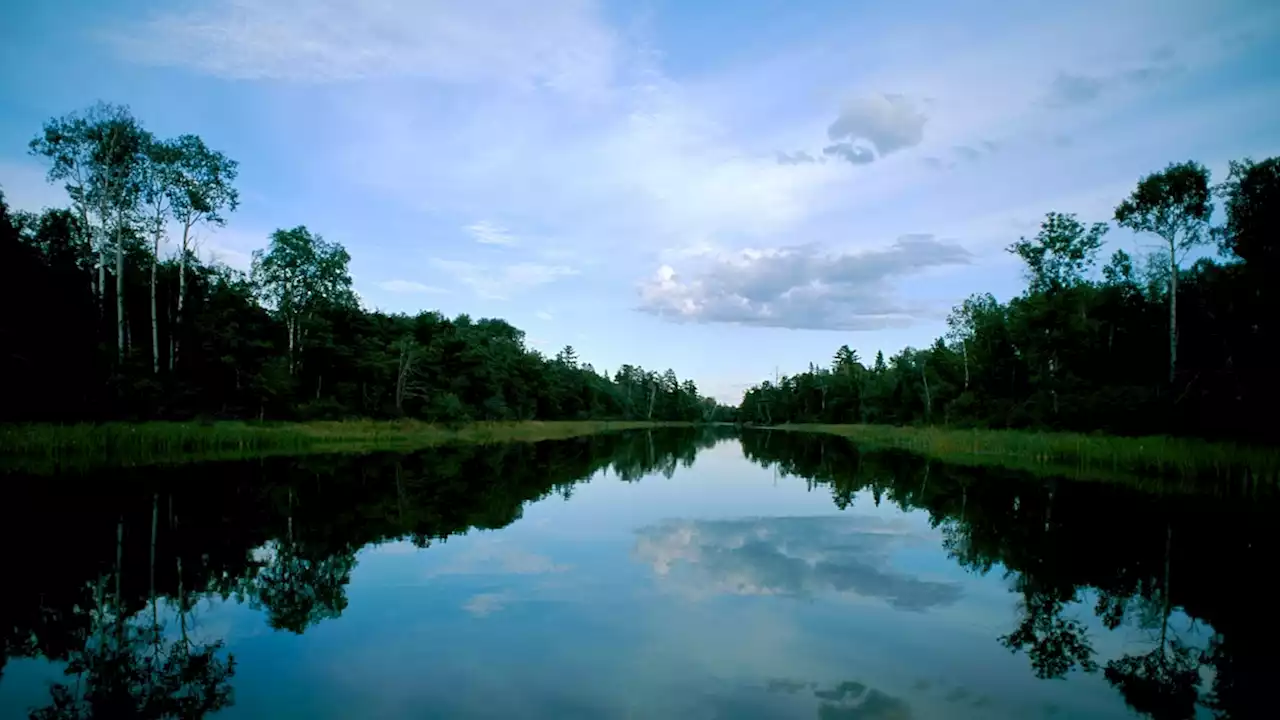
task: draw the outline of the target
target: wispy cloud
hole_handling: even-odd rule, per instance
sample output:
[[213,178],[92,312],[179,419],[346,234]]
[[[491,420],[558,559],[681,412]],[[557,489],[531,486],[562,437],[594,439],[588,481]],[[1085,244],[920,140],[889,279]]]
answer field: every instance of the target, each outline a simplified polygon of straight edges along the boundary
[[484,220],[468,225],[465,229],[475,242],[487,245],[512,246],[517,243],[516,238],[505,228],[500,225]]
[[462,3],[439,0],[400,2],[349,0],[214,0],[200,8],[162,11],[142,23],[126,25],[106,34],[108,40],[131,58],[154,65],[191,67],[215,76],[239,79],[273,79],[308,82],[329,82],[388,77],[421,77],[448,83],[501,82],[520,88],[542,87],[575,92],[593,92],[606,86],[613,71],[610,58],[615,38],[599,20],[593,3],[574,0],[529,3],[518,0],[474,0]]
[[449,292],[445,289],[418,282],[400,279],[392,279],[378,283],[378,287],[387,292],[402,294],[441,294]]
[[477,295],[483,298],[502,300],[573,275],[577,275],[579,271],[567,266],[524,262],[507,265],[494,266],[465,261],[435,258],[430,261],[432,265],[454,280],[468,287]]

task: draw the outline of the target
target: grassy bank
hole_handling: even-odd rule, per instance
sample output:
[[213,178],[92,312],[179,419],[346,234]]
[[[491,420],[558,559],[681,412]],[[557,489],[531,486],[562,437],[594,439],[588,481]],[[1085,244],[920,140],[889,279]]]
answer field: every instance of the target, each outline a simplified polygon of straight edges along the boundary
[[1280,449],[1165,437],[1128,437],[1023,431],[954,429],[860,425],[781,425],[773,429],[836,434],[869,446],[904,449],[952,463],[999,466],[1082,479],[1135,482],[1142,485],[1175,483],[1253,486],[1280,481]]
[[0,426],[1,467],[8,470],[40,472],[97,467],[129,466],[304,453],[411,449],[452,442],[532,442],[631,429],[684,425],[679,423],[615,421],[471,423],[454,428],[416,421],[339,421],[296,423],[264,423],[228,421],[208,423],[155,422],[66,425],[37,424]]

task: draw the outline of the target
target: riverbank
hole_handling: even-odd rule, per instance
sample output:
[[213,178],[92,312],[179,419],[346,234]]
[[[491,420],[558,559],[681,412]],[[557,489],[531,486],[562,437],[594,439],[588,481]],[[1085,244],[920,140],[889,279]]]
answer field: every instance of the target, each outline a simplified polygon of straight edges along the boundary
[[869,447],[902,449],[951,463],[996,466],[1077,479],[1119,481],[1142,485],[1164,485],[1172,481],[1244,489],[1263,484],[1275,484],[1280,478],[1280,449],[1159,436],[1130,437],[1025,431],[855,425],[788,424],[769,428],[789,432],[814,432],[844,436]]
[[91,467],[148,465],[288,454],[382,450],[406,450],[453,442],[479,443],[532,442],[635,429],[686,426],[690,423],[627,421],[502,422],[465,424],[454,427],[409,420],[399,421],[356,420],[299,423],[222,421],[218,422],[163,422],[60,425],[38,424],[0,426],[0,447],[3,451],[0,468],[18,471],[43,472]]

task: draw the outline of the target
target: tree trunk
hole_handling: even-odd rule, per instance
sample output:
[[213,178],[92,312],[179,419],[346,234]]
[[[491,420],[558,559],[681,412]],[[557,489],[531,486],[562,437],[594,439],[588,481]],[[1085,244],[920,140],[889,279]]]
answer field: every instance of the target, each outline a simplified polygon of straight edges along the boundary
[[118,360],[123,363],[125,352],[125,343],[126,321],[124,299],[124,259],[123,236],[122,228],[118,227],[116,231],[116,294],[117,318]]
[[1177,287],[1178,265],[1175,252],[1175,244],[1171,239],[1170,244],[1170,274],[1169,323],[1169,380],[1172,385],[1176,376],[1177,354],[1177,318],[1176,314],[1177,302]]
[[177,312],[175,325],[171,330],[171,352],[169,360],[170,371],[172,371],[176,365],[180,347],[180,339],[179,332],[182,326],[185,295],[185,283],[186,257],[188,249],[190,224],[184,224],[179,267],[179,284],[177,302]]
[[286,321],[288,337],[288,365],[291,376],[294,371],[295,330],[296,326],[296,321],[290,316]]
[[157,278],[158,254],[161,234],[157,232],[154,239],[153,248],[153,256],[151,266],[150,291],[151,311],[151,327],[153,351],[153,373],[158,375],[160,367],[159,355],[158,317],[156,288]]
[[962,348],[962,352],[964,371],[964,390],[968,391],[970,380],[970,373],[967,352],[967,340],[961,340]]
[[100,322],[105,313],[106,252],[105,244],[100,244],[98,250],[98,276],[97,285],[98,293]]
[[925,407],[926,422],[931,422],[931,396],[926,371],[925,363],[922,362],[920,368],[925,396],[926,409]]

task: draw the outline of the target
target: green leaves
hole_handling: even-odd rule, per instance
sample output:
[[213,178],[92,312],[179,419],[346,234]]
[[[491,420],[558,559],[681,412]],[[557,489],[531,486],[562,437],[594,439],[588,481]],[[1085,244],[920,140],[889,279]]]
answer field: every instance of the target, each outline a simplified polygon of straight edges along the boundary
[[1185,251],[1204,240],[1212,210],[1208,170],[1196,161],[1169,164],[1164,170],[1142,177],[1131,195],[1116,207],[1114,219],[1119,225],[1134,231],[1156,234],[1177,249]]
[[1106,223],[1096,223],[1087,227],[1072,214],[1048,212],[1039,232],[1032,240],[1021,238],[1010,246],[1008,251],[1020,257],[1026,264],[1030,282],[1029,292],[1050,292],[1079,285],[1086,280],[1086,273],[1093,267],[1104,236],[1108,229]]

